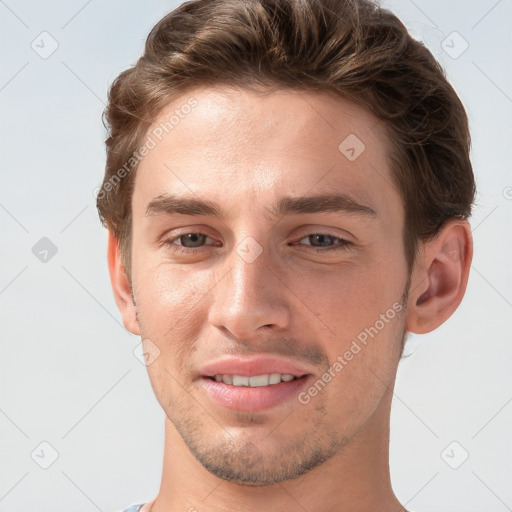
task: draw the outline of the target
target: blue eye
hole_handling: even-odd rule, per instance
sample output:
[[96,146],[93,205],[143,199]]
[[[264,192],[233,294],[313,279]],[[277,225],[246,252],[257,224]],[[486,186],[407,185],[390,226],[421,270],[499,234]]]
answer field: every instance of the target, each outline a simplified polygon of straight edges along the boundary
[[207,236],[203,234],[199,233],[188,233],[175,238],[178,240],[185,240],[186,242],[185,244],[181,243],[179,244],[189,248],[191,247],[186,245],[186,244],[190,242],[194,248],[198,246],[196,244],[200,241],[204,241],[204,239],[208,237]]
[[[315,252],[321,253],[329,251],[344,250],[352,243],[342,238],[333,235],[320,233],[314,233],[306,236],[301,239],[302,240],[308,239],[311,243],[309,245],[315,249]],[[338,244],[333,246],[334,245],[326,246],[335,241],[338,241]],[[319,245],[317,246],[312,244],[311,242],[317,243],[318,241]]]
[[[198,232],[193,233],[185,233],[171,239],[164,243],[173,250],[179,252],[186,253],[197,252],[193,250],[196,248],[200,249],[204,246],[198,244],[205,241],[208,236]],[[176,239],[180,241],[180,244],[175,244]],[[191,246],[185,245],[189,243],[191,244]]]
[[[307,240],[311,243],[307,244],[301,244],[295,243],[292,245],[309,245],[314,252],[321,253],[332,251],[346,250],[352,243],[345,239],[328,234],[320,233],[311,233],[298,241]],[[189,253],[197,252],[196,249],[205,249],[204,243],[209,237],[203,233],[195,232],[181,234],[169,240],[164,242],[166,246],[170,247],[174,252]],[[207,248],[210,245],[219,245],[214,243],[206,245]],[[177,240],[181,243],[176,244]],[[317,243],[320,245],[315,245]]]

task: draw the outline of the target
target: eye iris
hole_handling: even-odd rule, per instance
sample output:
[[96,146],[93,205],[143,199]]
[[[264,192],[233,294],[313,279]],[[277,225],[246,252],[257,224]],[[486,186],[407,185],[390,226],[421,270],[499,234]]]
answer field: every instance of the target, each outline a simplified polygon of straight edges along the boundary
[[[318,241],[320,238],[320,242],[319,246],[327,246],[331,244],[334,240],[336,238],[330,235],[319,234],[315,234],[313,235],[309,235],[310,242],[314,241],[312,240]],[[313,242],[312,245],[316,245]]]
[[[189,233],[187,234],[179,237],[180,243],[186,247],[196,247],[200,245],[204,240],[206,236],[200,233]],[[184,239],[186,241],[192,242],[191,246],[187,245],[187,243],[183,243]]]
[[[180,243],[183,247],[190,248],[199,247],[204,243],[207,236],[201,233],[188,233],[177,237]],[[316,247],[326,247],[332,245],[337,238],[337,237],[331,235],[323,234],[310,234],[307,238],[309,239],[311,246]]]

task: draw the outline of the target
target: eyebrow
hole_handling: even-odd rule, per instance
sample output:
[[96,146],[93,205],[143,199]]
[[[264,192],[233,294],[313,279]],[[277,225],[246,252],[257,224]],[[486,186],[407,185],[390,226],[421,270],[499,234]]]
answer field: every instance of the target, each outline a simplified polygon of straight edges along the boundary
[[[360,204],[348,195],[343,193],[313,195],[302,197],[281,197],[276,205],[268,210],[275,215],[301,214],[334,212],[353,214],[365,217],[377,217],[376,212],[368,206]],[[187,197],[180,197],[170,194],[164,194],[155,198],[148,203],[146,210],[146,215],[166,214],[167,215],[180,214],[192,216],[213,216],[219,218],[225,217],[219,204],[211,201]]]

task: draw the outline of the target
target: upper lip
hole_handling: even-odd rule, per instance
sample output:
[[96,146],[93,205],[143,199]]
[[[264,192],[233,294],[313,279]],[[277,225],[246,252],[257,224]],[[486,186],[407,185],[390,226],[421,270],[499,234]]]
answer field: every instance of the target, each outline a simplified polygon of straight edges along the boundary
[[201,367],[199,371],[202,377],[212,377],[216,375],[224,375],[253,376],[275,373],[286,374],[290,374],[299,377],[309,374],[308,370],[301,364],[293,361],[266,356],[257,356],[249,358],[231,357],[224,357],[210,362]]

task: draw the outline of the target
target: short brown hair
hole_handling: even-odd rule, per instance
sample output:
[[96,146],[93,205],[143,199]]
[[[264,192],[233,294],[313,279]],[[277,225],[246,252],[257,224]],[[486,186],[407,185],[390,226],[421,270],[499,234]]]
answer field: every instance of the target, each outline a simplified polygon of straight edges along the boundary
[[143,55],[134,66],[121,73],[111,85],[104,119],[108,129],[106,173],[97,201],[100,218],[119,240],[125,269],[130,273],[131,233],[131,201],[138,159],[134,158],[156,116],[170,101],[197,86],[224,84],[241,89],[282,87],[308,91],[331,92],[368,110],[381,120],[389,142],[388,161],[394,183],[401,196],[405,212],[403,242],[409,273],[417,255],[418,242],[434,237],[446,220],[453,218],[465,219],[470,216],[476,190],[470,157],[470,137],[466,112],[456,93],[447,80],[443,69],[424,45],[411,37],[406,28],[395,15],[368,0],[192,0],[184,3],[157,23],[148,36]]

